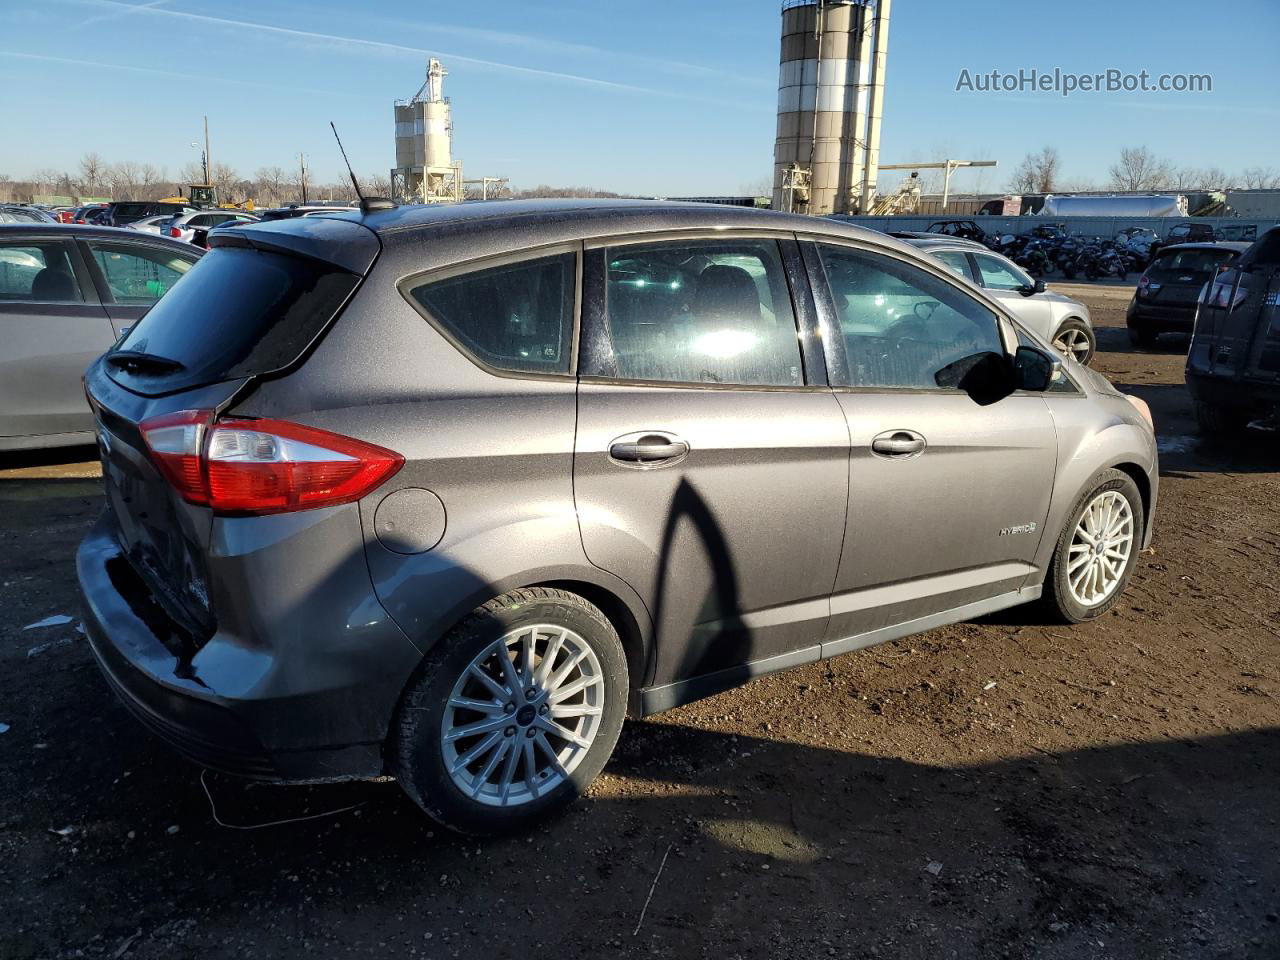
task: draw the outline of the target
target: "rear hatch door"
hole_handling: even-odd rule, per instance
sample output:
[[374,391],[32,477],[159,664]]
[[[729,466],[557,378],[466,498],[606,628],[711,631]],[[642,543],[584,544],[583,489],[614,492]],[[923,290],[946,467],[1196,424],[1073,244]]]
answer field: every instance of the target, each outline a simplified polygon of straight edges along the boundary
[[1159,255],[1145,272],[1152,285],[1159,284],[1159,289],[1148,288],[1147,300],[1151,305],[1193,307],[1203,286],[1217,275],[1221,265],[1234,259],[1234,252],[1224,249],[1193,248],[1179,251],[1168,251]]
[[213,518],[209,508],[187,502],[154,464],[142,428],[149,420],[191,410],[208,411],[215,418],[259,378],[285,375],[324,333],[346,305],[376,258],[380,245],[375,233],[355,222],[314,218],[297,230],[298,221],[241,229],[206,255],[86,374],[86,388],[94,414],[107,496],[122,549],[169,615],[200,641],[214,631],[217,613],[210,606],[206,564]]

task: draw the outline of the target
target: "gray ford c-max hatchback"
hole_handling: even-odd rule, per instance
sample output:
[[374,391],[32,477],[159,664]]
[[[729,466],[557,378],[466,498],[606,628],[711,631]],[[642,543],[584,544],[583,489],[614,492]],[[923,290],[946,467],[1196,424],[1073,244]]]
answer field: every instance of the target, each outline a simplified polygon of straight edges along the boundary
[[1114,605],[1150,532],[1157,491],[1157,454],[1147,409],[1019,326],[998,304],[899,240],[832,221],[697,204],[514,202],[373,210],[255,225],[211,237],[212,251],[87,375],[110,505],[77,554],[90,643],[108,680],[141,721],[198,764],[280,782],[393,775],[425,810],[456,829],[483,834],[522,826],[569,803],[605,766],[624,718],[658,712],[771,672],[1037,599],[1071,622],[1098,616]]

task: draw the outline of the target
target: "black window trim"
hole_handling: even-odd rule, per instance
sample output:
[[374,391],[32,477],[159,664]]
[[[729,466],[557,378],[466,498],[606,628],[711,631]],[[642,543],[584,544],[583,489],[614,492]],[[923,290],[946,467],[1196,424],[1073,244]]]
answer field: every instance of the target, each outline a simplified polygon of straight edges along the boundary
[[[75,237],[87,273],[92,277],[92,284],[96,289],[99,302],[104,305],[134,307],[151,305],[123,303],[116,301],[105,276],[98,264],[93,252],[92,245],[96,242],[125,245],[168,253],[181,257],[186,251],[176,250],[168,245],[158,244],[145,239],[135,239],[128,236],[117,237],[95,236],[89,237]],[[195,265],[201,257],[197,254],[189,259],[191,266]]]
[[[616,234],[594,237],[586,242],[583,263],[583,348],[579,365],[579,376],[582,382],[594,384],[693,390],[776,392],[788,393],[830,390],[823,340],[811,289],[794,232],[782,230],[736,229],[717,230],[700,227],[690,230],[666,230],[649,233]],[[790,386],[623,378],[609,372],[612,355],[612,340],[605,314],[607,265],[605,259],[607,250],[624,247],[700,241],[717,242],[776,241],[790,300],[801,361],[803,384]]]
[[[506,379],[562,382],[576,380],[579,360],[581,320],[583,296],[583,245],[581,241],[564,241],[502,254],[472,259],[406,275],[396,282],[396,287],[402,298],[465,358],[478,368],[491,375]],[[454,334],[443,321],[436,317],[412,295],[412,289],[423,284],[445,280],[483,270],[563,255],[572,253],[576,259],[572,293],[570,354],[567,372],[548,373],[514,370],[494,366],[478,356]]]

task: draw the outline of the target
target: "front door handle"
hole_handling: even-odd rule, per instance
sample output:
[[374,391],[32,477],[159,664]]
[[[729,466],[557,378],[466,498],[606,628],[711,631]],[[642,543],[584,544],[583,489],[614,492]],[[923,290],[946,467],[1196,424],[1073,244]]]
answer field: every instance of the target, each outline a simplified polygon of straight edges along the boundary
[[908,459],[917,456],[923,452],[926,446],[925,438],[913,431],[901,430],[895,430],[882,433],[874,438],[871,445],[872,452],[880,456],[895,459]]
[[683,457],[689,450],[688,443],[671,436],[651,433],[620,438],[612,443],[609,448],[609,454],[612,459],[632,464],[644,465],[661,463]]

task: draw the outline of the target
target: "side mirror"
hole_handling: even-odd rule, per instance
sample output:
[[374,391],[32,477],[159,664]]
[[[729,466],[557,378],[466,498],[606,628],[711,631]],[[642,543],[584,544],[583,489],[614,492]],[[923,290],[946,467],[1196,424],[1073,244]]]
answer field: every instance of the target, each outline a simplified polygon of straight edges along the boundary
[[1053,381],[1057,369],[1058,361],[1039,349],[1022,345],[1016,351],[1013,364],[1016,389],[1038,392],[1045,392]]
[[1043,279],[1036,278],[1032,284],[1019,288],[1019,292],[1024,296],[1029,297],[1046,291],[1046,286]]

